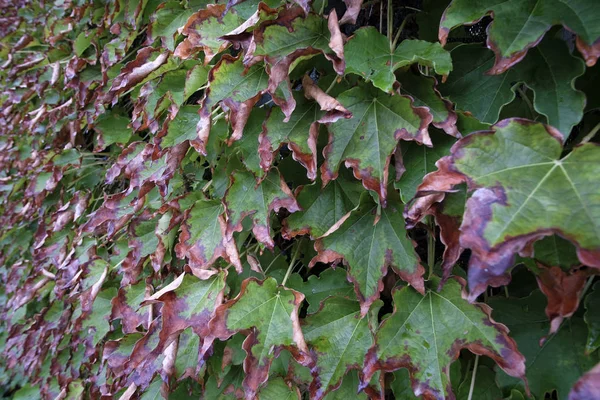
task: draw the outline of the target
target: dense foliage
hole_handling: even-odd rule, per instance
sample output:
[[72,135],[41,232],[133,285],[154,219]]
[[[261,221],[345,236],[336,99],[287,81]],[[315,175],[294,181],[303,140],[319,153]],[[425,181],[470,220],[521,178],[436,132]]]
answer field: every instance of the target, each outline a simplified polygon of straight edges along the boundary
[[350,398],[443,399],[600,399],[600,283],[593,281],[600,268],[600,102],[599,98],[600,8],[595,0],[405,0],[399,1],[211,0],[0,0],[0,278],[0,348],[0,394],[17,399],[136,398],[346,399]]

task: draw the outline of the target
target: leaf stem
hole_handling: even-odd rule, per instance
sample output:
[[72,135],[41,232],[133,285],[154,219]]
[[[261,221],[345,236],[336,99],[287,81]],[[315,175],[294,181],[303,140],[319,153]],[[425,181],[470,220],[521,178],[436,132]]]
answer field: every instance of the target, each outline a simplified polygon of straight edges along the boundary
[[430,279],[433,275],[435,260],[435,224],[432,217],[428,215],[428,225],[429,227],[427,241],[427,261],[429,268],[429,275],[428,279]]
[[581,144],[587,143],[588,142],[592,139],[593,139],[600,129],[600,123],[599,123],[581,140]]
[[298,255],[300,247],[300,243],[299,241],[296,249],[293,255],[283,280],[281,284],[281,286],[285,286],[286,283],[292,271]]
[[479,358],[479,355],[476,355],[473,369],[471,381],[467,400],[472,400],[473,392],[476,379],[477,370]]
[[523,100],[527,105],[530,111],[531,115],[531,119],[534,119],[535,114],[535,110],[530,100],[520,85],[518,86],[517,87],[517,91]]
[[397,43],[404,28],[408,19],[411,15],[407,15],[403,20],[393,40],[391,48],[391,51],[394,51],[396,49]]
[[319,15],[323,15],[325,7],[325,4],[326,0],[322,0],[322,2],[320,10]]
[[337,78],[334,77],[333,81],[331,83],[325,92],[326,93],[328,94],[333,88],[336,84],[337,82]]
[[393,38],[392,34],[393,26],[393,0],[388,0],[387,13],[387,34],[390,46],[390,52],[394,51],[393,50]]

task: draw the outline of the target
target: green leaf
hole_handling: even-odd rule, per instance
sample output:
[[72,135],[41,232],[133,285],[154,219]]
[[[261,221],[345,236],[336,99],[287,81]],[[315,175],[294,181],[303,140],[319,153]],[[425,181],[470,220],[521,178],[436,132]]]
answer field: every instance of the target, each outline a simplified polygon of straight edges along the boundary
[[546,117],[549,124],[557,128],[565,137],[569,136],[571,129],[581,121],[586,100],[583,92],[575,89],[575,80],[584,73],[585,69],[584,63],[578,58],[571,55],[567,46],[562,40],[547,38],[539,45],[530,51],[527,57],[518,65],[517,70],[520,79],[535,92],[533,103],[535,110]]
[[200,346],[200,337],[193,332],[191,328],[186,328],[179,336],[178,348],[174,366],[175,368],[175,374],[179,380],[189,377],[196,379],[198,375],[197,370],[198,370],[199,362],[198,358]]
[[173,120],[169,122],[166,135],[162,138],[161,145],[162,148],[172,147],[181,143],[187,140],[192,141],[196,139],[197,137],[196,127],[200,118],[198,114],[200,107],[195,105],[184,105],[179,110],[177,114]]
[[297,198],[301,211],[293,214],[286,218],[283,223],[282,235],[287,238],[308,234],[313,239],[321,237],[337,222],[359,204],[360,195],[363,191],[360,183],[347,176],[351,174],[342,171],[342,175],[322,188],[321,181],[302,187],[297,192]]
[[470,298],[474,298],[485,290],[488,284],[496,286],[506,284],[510,279],[505,274],[507,269],[513,266],[514,254],[530,243],[552,233],[560,234],[576,245],[578,257],[585,266],[600,266],[600,197],[592,187],[600,171],[600,148],[593,144],[580,145],[561,160],[562,138],[558,132],[549,126],[521,119],[507,119],[492,127],[493,133],[476,133],[460,141],[452,148],[451,167],[468,178],[470,190],[477,188],[469,200],[461,228],[461,245],[472,250],[469,270]]
[[241,139],[233,143],[231,150],[233,152],[238,152],[242,162],[247,169],[255,175],[259,179],[263,178],[270,169],[270,165],[266,168],[262,168],[259,152],[259,146],[262,142],[261,139],[266,116],[266,109],[254,107],[251,112],[246,125],[244,129],[244,133]]
[[600,282],[597,282],[593,287],[593,291],[586,296],[584,303],[586,311],[584,317],[584,319],[588,326],[588,335],[586,349],[587,354],[590,354],[600,348],[600,315],[598,311],[600,308]]
[[279,377],[268,380],[265,387],[260,390],[258,398],[262,400],[300,400],[301,397],[298,388],[291,386],[291,387],[287,385],[283,378]]
[[219,200],[199,200],[190,208],[186,210],[179,237],[179,241],[175,248],[176,253],[179,258],[188,258],[189,265],[193,273],[203,279],[202,273],[207,271],[220,257],[234,265],[240,273],[242,269],[241,263],[234,238],[226,238],[226,224],[224,216],[224,208]]
[[296,354],[300,352],[305,360],[309,361],[306,344],[302,335],[298,318],[299,308],[303,300],[304,296],[298,292],[280,287],[274,278],[269,278],[261,282],[253,278],[249,278],[243,282],[240,294],[235,298],[218,307],[215,318],[211,322],[211,335],[222,340],[227,339],[237,332],[242,331],[249,332],[248,338],[244,341],[244,349],[248,353],[243,365],[246,373],[244,380],[244,387],[247,397],[253,398],[259,388],[268,378],[269,368],[275,356],[274,351],[281,348],[293,349]]
[[503,72],[523,59],[529,50],[538,44],[546,32],[554,25],[560,24],[578,35],[578,48],[588,60],[590,66],[594,64],[592,56],[587,54],[590,47],[594,45],[600,36],[600,28],[597,23],[596,4],[594,0],[577,0],[566,2],[559,0],[485,0],[474,2],[470,0],[453,0],[444,13],[440,23],[439,38],[441,43],[445,44],[450,30],[461,25],[474,23],[487,14],[493,14],[493,20],[487,30],[488,35],[487,46],[495,51],[496,59],[494,66],[489,71],[494,74]]
[[383,205],[385,205],[387,194],[387,184],[390,160],[399,140],[412,140],[428,145],[432,145],[426,129],[433,118],[424,108],[413,108],[409,98],[397,95],[389,96],[368,85],[362,85],[342,93],[337,99],[353,114],[353,118],[339,120],[329,126],[330,135],[328,144],[324,150],[325,162],[321,168],[324,185],[337,177],[340,164],[345,161],[345,165],[352,168],[355,176],[361,179],[364,187],[377,193]]
[[493,64],[493,53],[478,44],[467,45],[463,44],[458,46],[451,52],[454,70],[445,83],[439,87],[443,95],[456,104],[457,109],[470,112],[476,119],[482,122],[493,123],[497,122],[501,110],[503,106],[510,103],[516,97],[513,88],[514,82],[518,80],[518,74],[512,69],[500,75],[489,75],[485,73]]
[[131,138],[133,133],[131,128],[129,128],[130,118],[120,115],[112,111],[104,114],[96,121],[94,128],[97,133],[95,149],[97,150],[101,150],[113,144],[127,144]]
[[318,311],[324,300],[332,296],[341,297],[354,298],[353,288],[346,279],[346,272],[340,268],[328,268],[318,276],[312,275],[305,281],[297,274],[292,274],[289,279],[287,286],[304,294],[306,300],[309,304],[307,311],[308,314],[312,314]]
[[[569,391],[575,381],[598,361],[598,354],[588,357],[584,356],[586,337],[585,325],[581,319],[575,316],[568,320],[556,334],[544,339],[549,329],[549,323],[544,312],[546,301],[544,295],[536,290],[528,297],[522,299],[494,297],[488,301],[494,312],[494,319],[508,326],[526,360],[527,381],[532,394],[537,398],[544,398],[546,393],[550,393],[555,389],[558,393],[558,399],[567,399]],[[523,383],[508,376],[502,372],[498,370],[497,381],[504,391],[509,391],[513,389],[525,390]]]
[[391,198],[387,208],[381,210],[381,214],[377,215],[378,207],[366,193],[361,199],[359,207],[348,216],[338,228],[327,236],[316,240],[315,247],[319,254],[310,262],[310,267],[318,262],[329,263],[343,260],[348,267],[348,279],[352,281],[364,315],[372,303],[379,298],[379,294],[383,287],[382,281],[390,266],[403,279],[408,282],[422,293],[424,289],[423,278],[424,270],[414,249],[413,243],[407,236],[404,221],[402,214],[403,206],[395,196]]
[[227,224],[226,237],[229,239],[233,237],[233,233],[243,231],[242,221],[246,218],[251,216],[252,230],[257,240],[272,249],[274,245],[270,223],[270,215],[272,211],[276,212],[281,208],[285,208],[290,212],[298,211],[299,207],[292,193],[277,170],[272,170],[258,185],[252,173],[241,171],[236,171],[231,176],[232,183],[225,195],[224,199],[227,215]]
[[160,39],[165,48],[172,51],[175,50],[175,38],[186,24],[188,20],[195,12],[191,9],[186,9],[177,1],[167,1],[159,6],[151,18],[151,22],[148,28],[149,34],[153,40]]
[[[342,379],[349,369],[359,368],[363,365],[366,352],[373,344],[373,340],[370,325],[377,325],[377,312],[381,304],[377,306],[369,313],[370,317],[361,316],[361,306],[357,301],[336,297],[324,301],[323,306],[318,313],[309,316],[305,319],[302,329],[306,342],[316,354],[316,363],[315,367],[318,372],[310,386],[311,398],[321,399],[329,392],[336,389],[342,383]],[[371,317],[374,321],[368,322]]]
[[553,236],[546,237],[538,241],[534,244],[534,259],[547,266],[558,266],[567,271],[574,267],[578,266],[580,263],[577,257],[576,249],[571,242],[557,235],[551,235]]
[[82,327],[85,331],[89,330],[90,328],[94,329],[92,345],[96,346],[104,337],[108,333],[110,329],[109,319],[111,315],[112,306],[111,301],[117,294],[117,290],[114,288],[109,288],[99,292],[94,301],[91,313],[83,322]]
[[405,204],[415,197],[417,192],[417,188],[421,183],[425,175],[436,170],[435,164],[437,160],[448,154],[452,145],[457,141],[454,138],[437,132],[433,130],[429,132],[433,142],[433,147],[428,147],[411,142],[399,144],[400,152],[395,153],[396,168],[398,171],[399,161],[405,171],[401,174],[397,173],[394,187],[400,191],[400,197]]
[[[416,395],[439,399],[452,398],[449,369],[451,363],[458,357],[460,350],[468,349],[474,353],[490,357],[502,368],[513,376],[524,377],[525,371],[525,360],[522,354],[517,350],[515,342],[508,336],[508,330],[502,325],[495,323],[490,316],[490,308],[482,304],[471,304],[462,297],[463,286],[456,280],[450,279],[439,292],[430,289],[423,297],[409,286],[393,291],[394,313],[383,322],[376,334],[374,346],[369,350],[365,366],[363,382],[371,377],[375,371],[380,370],[390,372],[400,368],[407,368],[410,372],[413,390]],[[433,279],[433,285],[437,286],[438,280]]]
[[457,116],[453,109],[453,105],[447,100],[443,99],[437,89],[437,82],[435,78],[412,73],[408,71],[399,72],[395,74],[400,84],[400,93],[409,96],[413,101],[414,106],[421,107],[426,107],[433,116],[432,124],[436,127],[443,130],[449,135],[461,138],[456,126]]
[[448,75],[452,69],[452,61],[449,53],[441,47],[439,43],[432,43],[420,40],[403,40],[395,50],[391,51],[389,40],[373,27],[366,27],[357,30],[354,35],[345,46],[345,53],[347,57],[346,72],[359,75],[368,81],[372,82],[374,86],[386,92],[392,92],[395,81],[394,71],[402,67],[417,63],[433,68],[437,74]]

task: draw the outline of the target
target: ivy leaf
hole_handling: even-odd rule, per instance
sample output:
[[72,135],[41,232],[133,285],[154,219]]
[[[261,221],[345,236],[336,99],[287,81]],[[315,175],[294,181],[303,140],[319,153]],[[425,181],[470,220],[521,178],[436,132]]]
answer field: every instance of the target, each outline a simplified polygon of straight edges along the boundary
[[395,50],[391,51],[389,40],[373,27],[359,28],[345,46],[347,57],[346,73],[356,74],[373,83],[374,86],[386,92],[392,92],[396,79],[393,73],[399,68],[416,63],[433,68],[437,74],[447,76],[452,70],[452,61],[449,53],[441,47],[439,43],[434,43],[418,40],[403,40]]
[[597,365],[580,378],[574,386],[571,391],[569,395],[569,400],[580,400],[591,399],[597,397],[600,393],[600,364]]
[[443,130],[449,135],[460,138],[461,136],[456,126],[457,116],[453,109],[452,103],[442,98],[437,88],[437,80],[433,77],[429,77],[418,74],[414,74],[407,71],[403,72],[398,71],[395,75],[400,83],[400,93],[408,96],[413,100],[413,104],[418,107],[427,107],[433,118],[432,123],[435,127]]
[[310,358],[298,319],[299,309],[304,297],[301,293],[278,286],[275,279],[269,278],[261,282],[252,277],[243,282],[240,294],[235,298],[218,307],[215,318],[210,323],[211,336],[224,341],[237,332],[242,331],[250,332],[242,345],[247,354],[244,364],[244,370],[246,374],[244,380],[244,389],[248,398],[253,398],[261,385],[267,381],[270,366],[275,356],[274,351],[283,348],[290,350],[301,364],[310,362]]
[[593,55],[593,48],[600,37],[600,29],[596,23],[595,4],[594,0],[581,0],[571,1],[567,3],[559,0],[513,0],[508,2],[495,0],[489,0],[474,2],[467,0],[453,0],[444,13],[440,22],[439,37],[440,42],[445,45],[450,30],[459,26],[476,22],[481,19],[484,15],[491,14],[494,20],[490,23],[488,30],[487,46],[494,51],[496,58],[494,65],[489,72],[493,74],[502,73],[523,59],[529,50],[538,44],[542,39],[545,33],[554,25],[560,24],[578,35],[577,46],[590,66],[594,65],[597,57]]
[[363,195],[359,207],[350,213],[345,220],[340,221],[338,229],[326,236],[319,239],[315,242],[315,249],[319,252],[310,263],[311,268],[318,262],[329,263],[343,260],[348,267],[348,279],[353,282],[356,294],[361,303],[362,314],[365,315],[372,303],[379,298],[379,294],[383,287],[383,279],[389,267],[393,267],[395,272],[403,279],[411,284],[420,292],[424,291],[423,275],[424,270],[414,249],[414,245],[407,235],[402,214],[403,204],[396,198],[392,197],[388,207],[381,210],[381,214],[377,215],[378,207],[368,195]]
[[267,168],[262,168],[262,160],[260,157],[260,147],[262,143],[261,139],[264,131],[264,126],[267,113],[265,108],[254,107],[249,116],[248,121],[244,129],[244,133],[241,139],[233,143],[230,148],[232,152],[238,152],[242,162],[246,168],[250,171],[260,180],[267,174],[271,166]]
[[182,143],[188,140],[193,142],[197,137],[196,127],[199,121],[199,116],[198,114],[200,107],[195,105],[184,105],[179,110],[173,120],[169,122],[166,133],[162,138],[160,144],[162,148],[171,147]]
[[242,171],[235,171],[231,176],[231,185],[227,190],[224,200],[227,216],[227,222],[226,237],[231,240],[233,233],[242,231],[242,221],[247,217],[251,217],[252,230],[257,240],[269,248],[273,248],[274,244],[269,220],[272,211],[276,212],[281,208],[285,208],[290,212],[294,212],[300,209],[296,200],[278,171],[272,170],[258,185],[252,173]]
[[390,159],[399,140],[412,140],[431,146],[427,128],[433,118],[425,108],[413,107],[410,99],[402,96],[390,96],[381,92],[369,85],[363,85],[344,92],[337,99],[353,114],[353,118],[339,120],[329,126],[330,135],[328,144],[323,151],[325,161],[321,168],[323,183],[326,184],[337,177],[340,164],[344,161],[346,166],[353,169],[354,176],[361,179],[364,187],[377,193],[384,207],[386,202]]
[[467,349],[476,354],[485,355],[493,359],[501,368],[512,376],[525,379],[525,357],[517,350],[516,343],[508,335],[508,328],[493,321],[490,316],[491,310],[486,304],[471,304],[465,300],[462,286],[459,280],[450,279],[439,293],[430,289],[423,297],[410,287],[406,287],[393,291],[394,313],[383,322],[376,334],[375,343],[366,356],[363,383],[378,370],[389,372],[406,367],[410,372],[413,391],[417,395],[439,399],[452,398],[449,369],[451,363],[458,357],[460,350]]
[[313,314],[319,310],[324,300],[332,296],[353,298],[353,288],[346,279],[346,273],[343,269],[337,268],[338,269],[329,268],[321,272],[320,276],[312,275],[305,281],[297,274],[292,274],[289,279],[287,286],[304,294],[306,300],[309,304],[307,311],[308,314]]
[[591,187],[594,178],[600,171],[597,161],[600,157],[600,148],[594,144],[586,144],[577,147],[564,158],[559,159],[562,151],[562,137],[556,130],[548,126],[522,119],[508,119],[496,124],[491,131],[471,134],[468,139],[461,139],[452,149],[452,155],[439,165],[449,164],[448,168],[453,169],[467,178],[470,189],[476,189],[468,201],[461,229],[461,245],[472,250],[469,269],[470,299],[474,300],[489,285],[497,286],[505,284],[510,280],[505,271],[513,266],[514,254],[536,240],[554,233],[564,236],[577,247],[577,254],[582,264],[600,268],[600,227],[597,223],[600,217],[600,199]]
[[200,120],[197,127],[198,138],[191,143],[201,154],[206,155],[206,148],[211,127],[211,108],[221,102],[230,112],[230,122],[233,128],[232,141],[240,139],[251,110],[267,87],[267,80],[266,73],[263,67],[259,65],[255,65],[249,68],[244,67],[241,58],[234,58],[228,55],[224,55],[209,73],[209,88],[206,89],[200,113]]
[[151,22],[148,27],[148,33],[151,39],[159,38],[166,49],[173,51],[175,48],[175,38],[177,34],[181,33],[182,29],[186,24],[188,18],[194,14],[194,10],[184,8],[178,1],[167,1],[157,7],[151,18]]
[[224,208],[219,200],[197,200],[190,209],[185,210],[184,220],[181,226],[181,232],[178,243],[175,248],[178,258],[188,258],[190,268],[195,275],[202,278],[204,272],[212,266],[220,256],[234,266],[238,272],[243,271],[234,237],[226,238],[226,222],[224,216]]
[[[311,398],[321,399],[328,393],[341,385],[342,379],[348,370],[362,367],[367,350],[373,345],[373,339],[369,324],[377,324],[377,313],[381,304],[376,305],[369,313],[369,317],[361,316],[361,307],[357,301],[337,297],[333,297],[324,301],[322,306],[318,313],[309,316],[305,319],[302,329],[306,341],[316,355],[316,362],[313,372],[314,379],[310,386]],[[373,321],[369,322],[372,317]]]
[[232,9],[228,10],[226,4],[209,4],[204,8],[190,16],[182,30],[183,35],[187,36],[185,40],[179,44],[175,50],[174,55],[181,58],[186,59],[190,57],[196,52],[200,50],[204,51],[204,61],[205,65],[209,63],[216,54],[222,51],[229,46],[229,42],[221,38],[224,34],[233,30],[244,22],[242,18]]
[[584,304],[586,311],[584,317],[584,319],[588,326],[588,335],[586,349],[586,353],[590,354],[600,348],[600,317],[597,311],[600,306],[600,283],[596,283],[593,287],[593,291],[586,296]]
[[[598,356],[584,357],[586,332],[585,325],[581,318],[573,317],[554,335],[540,341],[548,331],[549,324],[544,313],[545,299],[542,293],[536,290],[530,296],[520,299],[495,297],[489,300],[489,305],[494,309],[494,318],[498,321],[507,325],[511,332],[511,337],[514,338],[526,359],[527,379],[530,391],[537,398],[544,398],[546,393],[550,393],[555,389],[558,393],[558,399],[567,399],[570,388],[585,371],[593,367],[598,360]],[[498,370],[497,375],[497,381],[500,387],[506,391],[514,389],[525,391],[523,383]],[[562,368],[555,368],[558,364]]]
[[312,238],[316,239],[322,236],[348,213],[358,205],[362,191],[361,184],[347,176],[347,173],[343,172],[337,179],[329,183],[323,188],[319,181],[312,184],[300,187],[296,192],[297,198],[301,211],[293,214],[286,218],[283,223],[282,234],[285,238],[290,239],[298,235],[308,234]]

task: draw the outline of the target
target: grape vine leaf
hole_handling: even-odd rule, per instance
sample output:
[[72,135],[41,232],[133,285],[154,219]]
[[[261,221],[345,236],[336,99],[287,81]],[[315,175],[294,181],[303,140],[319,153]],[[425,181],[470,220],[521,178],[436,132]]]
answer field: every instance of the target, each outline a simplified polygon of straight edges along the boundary
[[594,0],[578,0],[566,2],[559,0],[487,0],[475,2],[468,0],[453,0],[442,16],[438,35],[441,43],[445,46],[450,30],[461,25],[470,24],[478,21],[484,16],[489,14],[493,15],[493,19],[488,28],[487,46],[495,52],[495,62],[489,73],[496,74],[502,73],[523,59],[529,50],[538,44],[542,39],[545,33],[554,25],[561,25],[578,35],[577,46],[588,62],[588,66],[594,65],[597,57],[593,55],[595,46],[600,38],[600,28],[597,23],[597,16],[594,12],[596,5]]
[[346,279],[346,273],[343,269],[337,268],[328,268],[318,276],[314,275],[309,276],[307,280],[303,281],[301,276],[297,274],[292,274],[289,279],[287,286],[304,294],[309,306],[307,310],[307,314],[313,314],[319,310],[323,301],[332,296],[353,298],[353,287]]
[[362,315],[365,315],[373,302],[379,298],[379,294],[383,288],[383,280],[390,265],[398,275],[423,294],[424,288],[423,276],[424,270],[415,251],[413,242],[408,238],[402,214],[403,205],[396,196],[391,197],[387,208],[381,210],[381,214],[377,215],[378,207],[369,195],[364,194],[357,209],[348,214],[346,218],[336,223],[337,229],[316,241],[314,245],[319,254],[311,260],[309,267],[313,266],[318,262],[329,263],[343,260],[348,267],[348,279],[353,282],[356,294],[361,304]]
[[182,259],[188,258],[191,270],[197,276],[202,277],[201,270],[208,270],[220,256],[230,264],[234,265],[239,274],[242,270],[242,266],[234,237],[228,238],[226,234],[226,222],[224,216],[224,208],[219,200],[197,200],[189,209],[185,210],[178,243],[175,248],[177,256]]
[[[414,395],[439,399],[452,398],[449,369],[452,362],[458,357],[460,350],[467,349],[476,354],[485,355],[493,359],[501,368],[512,376],[525,379],[525,359],[517,348],[514,340],[508,336],[508,329],[491,318],[491,308],[484,304],[467,302],[461,282],[457,279],[450,279],[439,292],[430,289],[423,297],[409,286],[393,291],[394,313],[382,322],[375,336],[375,345],[367,352],[363,382],[369,379],[378,370],[391,372],[400,368],[407,368],[410,373]],[[438,279],[434,278],[432,283],[436,286]]]
[[592,267],[600,267],[600,226],[597,222],[600,217],[600,198],[592,187],[595,176],[600,173],[600,147],[592,143],[578,146],[570,153],[560,160],[563,139],[559,132],[550,126],[521,119],[506,119],[493,126],[492,130],[471,134],[454,145],[449,156],[440,160],[438,166],[442,180],[433,185],[447,186],[447,179],[442,175],[461,174],[467,180],[470,190],[475,190],[468,201],[461,228],[461,246],[472,250],[469,267],[470,300],[474,300],[488,285],[497,286],[506,284],[511,279],[505,272],[513,266],[514,254],[539,239],[552,234],[558,234],[572,242],[577,248],[577,255],[582,264]]
[[354,176],[362,181],[364,187],[377,193],[383,206],[386,204],[388,176],[391,157],[399,140],[414,141],[432,146],[427,129],[433,117],[425,108],[413,107],[411,99],[400,95],[390,96],[369,85],[362,85],[344,92],[337,97],[343,106],[353,114],[353,118],[339,120],[329,125],[329,141],[323,152],[325,160],[321,167],[322,180],[324,185],[337,177],[340,165],[344,160],[346,166],[353,169]]
[[307,234],[314,239],[322,236],[349,212],[357,206],[360,199],[360,195],[363,190],[359,182],[352,180],[349,173],[343,171],[338,178],[323,187],[319,181],[309,185],[299,187],[296,191],[297,198],[301,211],[291,215],[284,220],[281,234],[286,238],[290,239],[298,235],[303,235]]
[[386,92],[391,93],[396,79],[393,72],[402,67],[417,63],[433,68],[436,73],[445,76],[452,72],[452,64],[450,53],[443,49],[439,43],[434,43],[418,40],[403,40],[394,51],[390,50],[390,44],[388,39],[373,27],[365,27],[357,30],[354,35],[345,46],[345,51],[347,55],[346,74],[356,74],[373,83],[374,86]]
[[278,349],[287,348],[301,364],[311,364],[312,360],[300,328],[299,309],[304,297],[301,293],[279,286],[274,278],[268,278],[262,282],[250,277],[242,283],[242,287],[237,297],[228,301],[217,308],[216,314],[210,325],[211,336],[209,342],[217,338],[224,341],[240,330],[249,333],[242,346],[247,354],[244,363],[244,370],[246,374],[244,380],[244,389],[248,398],[253,398],[262,384],[268,380],[270,366]]
[[[544,313],[545,299],[543,294],[537,290],[529,296],[523,299],[494,297],[487,302],[494,311],[494,318],[498,321],[507,325],[511,332],[511,336],[516,342],[526,359],[527,380],[531,393],[537,398],[544,398],[545,394],[557,390],[559,400],[566,400],[571,387],[584,372],[593,367],[598,360],[598,355],[584,356],[586,334],[585,325],[580,317],[574,317],[565,322],[564,326],[555,334],[539,342],[548,333],[549,323]],[[515,389],[526,391],[522,382],[508,376],[501,371],[497,371],[497,382],[504,391]]]
[[589,371],[584,374],[576,383],[573,387],[569,395],[569,400],[579,400],[594,399],[600,397],[600,363],[593,368]]
[[137,327],[141,325],[148,329],[148,316],[149,312],[148,307],[140,307],[146,293],[146,286],[145,282],[141,281],[139,283],[122,287],[118,291],[117,295],[112,300],[112,307],[111,320],[120,319],[122,331],[127,334],[137,332]]
[[588,326],[588,335],[586,349],[587,354],[590,354],[600,348],[600,317],[597,311],[600,306],[600,283],[596,283],[593,287],[592,292],[587,295],[584,303],[586,311],[584,317],[584,319]]
[[367,316],[361,316],[361,308],[359,303],[355,300],[333,297],[324,301],[322,306],[318,312],[307,317],[301,327],[306,341],[315,355],[316,361],[313,371],[314,378],[310,386],[311,398],[320,400],[329,392],[338,388],[342,384],[342,379],[350,369],[361,368],[367,351],[373,344],[373,338],[371,327],[377,325],[377,313],[382,304],[381,302],[374,303]]
[[272,211],[278,212],[280,208],[285,208],[292,213],[301,209],[284,180],[277,170],[272,170],[258,185],[252,173],[244,171],[234,171],[230,179],[232,183],[225,194],[224,200],[227,216],[227,222],[226,237],[231,240],[233,233],[242,231],[242,221],[247,217],[251,217],[252,223],[252,231],[257,240],[272,249],[274,245],[270,224],[270,215]]
[[298,388],[294,386],[288,386],[284,379],[280,377],[269,379],[265,387],[262,388],[259,393],[258,398],[262,400],[300,400],[301,396],[300,392]]
[[111,110],[111,112],[104,114],[97,119],[94,128],[97,134],[95,150],[100,151],[115,143],[120,144],[127,144],[131,138],[133,133],[131,128],[128,127],[130,121],[129,117],[122,116]]

